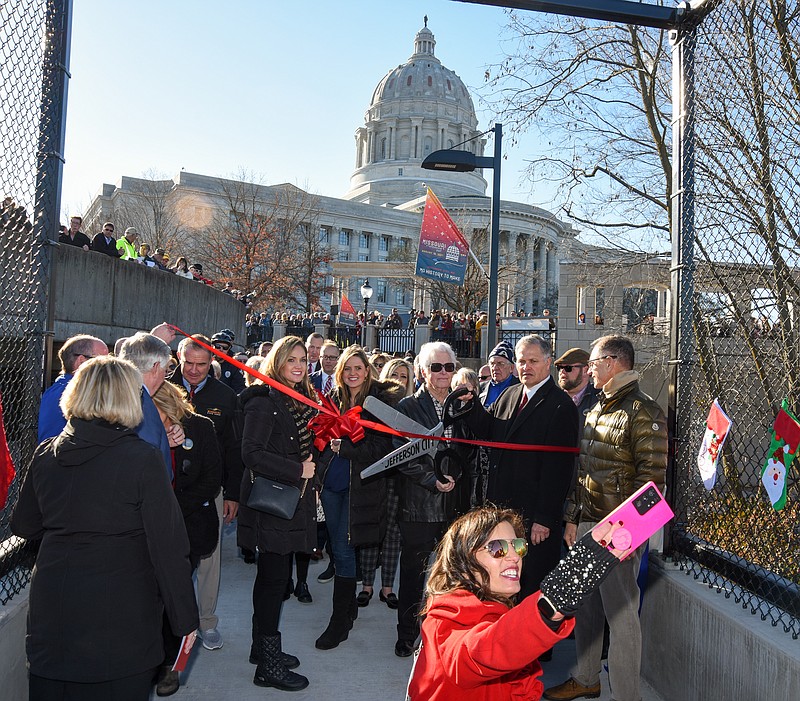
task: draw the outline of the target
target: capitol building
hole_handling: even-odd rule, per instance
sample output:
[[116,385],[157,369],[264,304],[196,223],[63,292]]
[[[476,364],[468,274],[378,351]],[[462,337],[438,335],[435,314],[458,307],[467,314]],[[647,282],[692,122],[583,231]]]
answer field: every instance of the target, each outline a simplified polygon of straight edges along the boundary
[[[488,270],[488,246],[486,234],[490,219],[490,197],[486,195],[487,181],[481,171],[462,173],[422,170],[421,163],[426,156],[439,149],[467,149],[482,157],[487,144],[478,123],[472,99],[463,81],[436,57],[436,39],[426,22],[414,38],[412,56],[380,78],[373,92],[362,124],[355,129],[355,158],[348,191],[340,198],[314,194],[314,224],[322,241],[332,249],[332,259],[324,271],[333,293],[319,300],[322,307],[338,303],[344,293],[358,308],[362,281],[368,277],[374,292],[369,308],[385,312],[396,306],[402,314],[413,308],[427,310],[442,303],[425,279],[413,277],[413,266],[396,263],[404,255],[413,263],[425,201],[425,185],[430,186],[469,241],[475,240],[474,252]],[[498,309],[503,316],[519,309],[539,313],[558,304],[559,250],[578,233],[545,209],[518,202],[502,201],[500,219],[500,271]],[[84,230],[93,233],[107,220],[116,223],[118,237],[131,223],[140,231],[142,241],[148,241],[148,230],[155,231],[154,222],[130,222],[131,201],[157,184],[165,202],[188,212],[197,231],[231,206],[224,195],[238,182],[182,171],[172,179],[155,181],[125,176],[116,184],[104,184],[84,217]],[[292,185],[250,185],[264,203],[275,201],[277,191],[291,189],[306,195]]]

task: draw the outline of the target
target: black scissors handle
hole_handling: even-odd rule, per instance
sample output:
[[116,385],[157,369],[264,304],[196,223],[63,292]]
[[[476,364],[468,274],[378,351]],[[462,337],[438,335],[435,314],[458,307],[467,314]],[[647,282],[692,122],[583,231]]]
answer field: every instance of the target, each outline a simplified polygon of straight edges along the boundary
[[447,396],[443,405],[443,414],[442,421],[445,428],[454,424],[472,410],[471,403],[461,404],[458,400],[465,395],[471,392],[468,388],[462,387],[453,391]]

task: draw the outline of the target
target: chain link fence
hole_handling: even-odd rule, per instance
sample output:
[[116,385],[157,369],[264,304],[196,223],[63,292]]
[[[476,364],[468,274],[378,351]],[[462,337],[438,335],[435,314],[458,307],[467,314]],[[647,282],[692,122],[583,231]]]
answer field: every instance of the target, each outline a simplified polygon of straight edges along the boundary
[[52,241],[57,235],[64,116],[65,70],[69,32],[68,1],[21,0],[0,4],[0,150],[4,162],[0,174],[0,195],[3,199],[0,214],[0,384],[6,438],[17,473],[4,508],[0,512],[0,603],[5,604],[28,583],[35,545],[18,539],[10,533],[9,521],[36,442],[38,409],[44,373],[48,369],[50,337],[48,330]]
[[[796,461],[787,476],[788,497],[785,508],[775,512],[760,480],[774,420],[784,398],[795,413],[800,409],[800,306],[800,233],[796,214],[800,200],[800,76],[798,70],[800,25],[797,2],[758,3],[743,0],[711,3],[710,11],[695,29],[679,34],[676,55],[684,60],[676,93],[683,92],[681,139],[672,167],[680,171],[680,188],[673,214],[679,221],[672,251],[682,255],[675,270],[673,328],[676,389],[672,413],[676,456],[669,485],[676,518],[670,536],[671,552],[686,571],[796,638],[800,635],[800,488]],[[721,456],[716,485],[708,492],[697,470],[697,455],[705,429],[705,420],[715,397],[734,423]]]

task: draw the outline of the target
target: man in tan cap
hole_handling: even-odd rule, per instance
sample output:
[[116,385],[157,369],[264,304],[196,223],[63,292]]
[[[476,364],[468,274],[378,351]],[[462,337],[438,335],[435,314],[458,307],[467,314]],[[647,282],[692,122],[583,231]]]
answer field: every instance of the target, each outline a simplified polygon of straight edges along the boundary
[[556,368],[558,385],[569,394],[578,409],[579,415],[579,436],[582,436],[585,417],[588,412],[599,399],[600,390],[594,387],[590,380],[588,368],[589,353],[581,348],[571,348],[554,362]]

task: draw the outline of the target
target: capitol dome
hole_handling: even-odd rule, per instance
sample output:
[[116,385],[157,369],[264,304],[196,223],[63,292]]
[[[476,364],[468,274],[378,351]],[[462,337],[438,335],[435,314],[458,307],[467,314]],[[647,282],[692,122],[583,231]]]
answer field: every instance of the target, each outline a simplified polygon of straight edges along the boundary
[[470,150],[478,156],[483,156],[485,140],[479,135],[474,105],[468,90],[456,73],[442,65],[435,55],[436,40],[426,24],[415,36],[413,54],[406,62],[392,69],[379,81],[365,115],[365,124],[356,130],[356,169],[351,176],[350,191],[345,195],[346,199],[378,205],[397,205],[425,194],[422,181],[431,186],[440,198],[461,195],[485,195],[487,183],[479,171],[471,173],[452,173],[422,170],[420,166],[423,159],[435,150],[456,148]]

